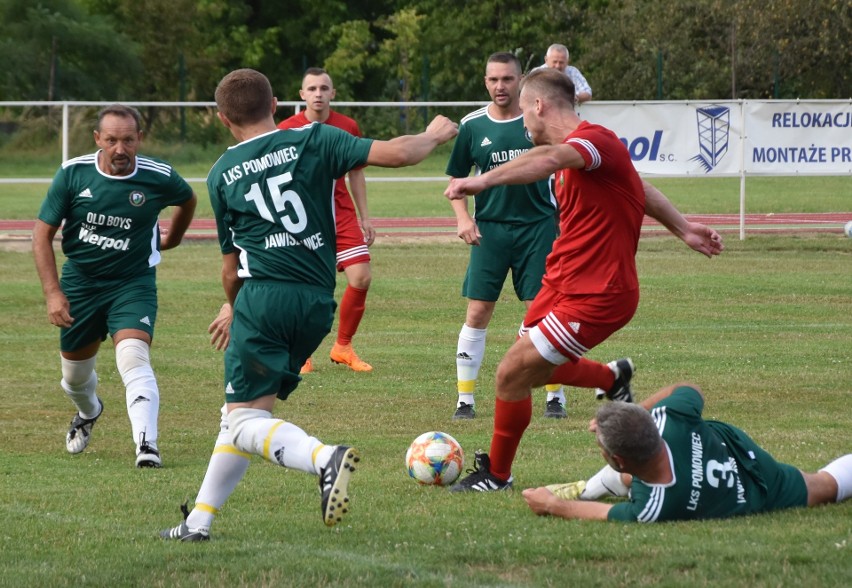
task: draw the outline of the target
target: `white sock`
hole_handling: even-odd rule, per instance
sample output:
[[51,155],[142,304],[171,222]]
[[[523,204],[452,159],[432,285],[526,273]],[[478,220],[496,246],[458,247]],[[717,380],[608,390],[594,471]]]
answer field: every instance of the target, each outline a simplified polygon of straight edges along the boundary
[[140,339],[124,339],[115,346],[116,364],[126,389],[126,403],[128,416],[131,424],[132,434],[138,453],[143,434],[145,441],[156,450],[158,434],[159,390],[150,362],[149,345]]
[[290,468],[313,474],[319,474],[321,469],[328,463],[334,447],[325,445],[295,425],[279,419],[273,419],[270,412],[257,409],[239,408],[230,412],[228,419],[234,446],[241,451],[258,455],[271,462]]
[[838,488],[836,502],[841,502],[852,497],[852,454],[848,454],[833,461],[829,464],[819,470],[829,473],[837,482]]
[[62,373],[63,377],[60,384],[63,389],[77,409],[79,414],[82,418],[89,419],[99,416],[101,406],[96,394],[98,379],[95,371],[96,357],[78,361],[65,359],[60,356]]
[[627,497],[629,489],[623,482],[620,473],[614,470],[611,466],[607,465],[586,482],[586,487],[580,496],[580,500],[598,500],[605,497]]
[[486,343],[486,329],[477,329],[469,327],[465,324],[461,329],[458,340],[456,361],[457,367],[457,381],[459,397],[457,407],[463,402],[470,405],[474,404],[473,396],[476,382],[481,365]]
[[565,406],[566,402],[566,399],[563,386],[559,384],[549,384],[545,386],[547,392],[547,396],[546,401],[551,401],[554,399],[558,399],[561,405]]
[[250,464],[250,455],[237,449],[233,444],[228,425],[227,414],[223,406],[219,433],[207,469],[205,476],[196,499],[194,507],[187,518],[187,526],[191,529],[200,529],[208,531],[216,515],[244,476]]

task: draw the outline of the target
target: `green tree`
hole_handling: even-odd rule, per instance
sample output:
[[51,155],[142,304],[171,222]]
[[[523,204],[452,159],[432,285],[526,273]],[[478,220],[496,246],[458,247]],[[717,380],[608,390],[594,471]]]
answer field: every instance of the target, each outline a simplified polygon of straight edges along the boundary
[[110,100],[127,99],[132,93],[128,81],[140,68],[135,42],[116,30],[108,18],[88,14],[79,3],[72,0],[42,0],[36,4],[23,0],[0,0],[0,100]]

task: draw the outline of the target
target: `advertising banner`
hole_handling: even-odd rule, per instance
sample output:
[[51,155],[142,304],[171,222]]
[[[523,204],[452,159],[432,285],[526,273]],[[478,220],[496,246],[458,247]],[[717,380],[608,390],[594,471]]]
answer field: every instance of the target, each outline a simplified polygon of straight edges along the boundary
[[591,101],[580,108],[581,118],[607,127],[614,131],[627,147],[638,172],[649,175],[688,176],[738,176],[745,174],[790,175],[852,175],[852,101],[765,101],[655,102],[633,103]]
[[745,154],[744,169],[745,173],[778,175],[791,174],[824,174],[841,175],[852,174],[852,102],[744,102],[746,123],[744,146]]

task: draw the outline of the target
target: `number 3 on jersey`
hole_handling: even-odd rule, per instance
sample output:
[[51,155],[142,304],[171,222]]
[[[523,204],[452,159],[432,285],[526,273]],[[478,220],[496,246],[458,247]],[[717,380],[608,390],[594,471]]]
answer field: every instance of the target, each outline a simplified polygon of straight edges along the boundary
[[[292,190],[281,191],[281,188],[293,180],[290,171],[267,179],[266,182],[273,205],[277,213],[283,213],[279,218],[285,229],[292,234],[301,233],[307,226],[307,215],[303,204],[298,194]],[[253,183],[250,190],[245,195],[246,200],[255,204],[261,217],[270,222],[277,223],[266,203],[259,183]],[[289,202],[290,209],[286,210]]]

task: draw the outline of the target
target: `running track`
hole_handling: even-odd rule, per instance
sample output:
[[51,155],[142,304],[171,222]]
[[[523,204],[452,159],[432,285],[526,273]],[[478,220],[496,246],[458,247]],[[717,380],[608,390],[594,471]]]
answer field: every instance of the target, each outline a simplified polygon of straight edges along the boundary
[[[852,218],[852,212],[840,213],[745,214],[745,235],[759,233],[833,233],[842,234],[844,224]],[[404,218],[400,217],[377,217],[372,220],[378,237],[418,237],[455,236],[456,224],[454,217]],[[706,224],[723,233],[739,233],[740,216],[736,214],[685,215],[689,220]],[[16,239],[29,239],[34,224],[33,220],[0,220],[0,240]],[[217,236],[213,219],[196,219],[191,225],[186,237],[190,239],[213,239]],[[642,233],[649,235],[667,231],[660,224],[646,216],[643,222]],[[160,225],[167,229],[169,221],[163,220]]]

